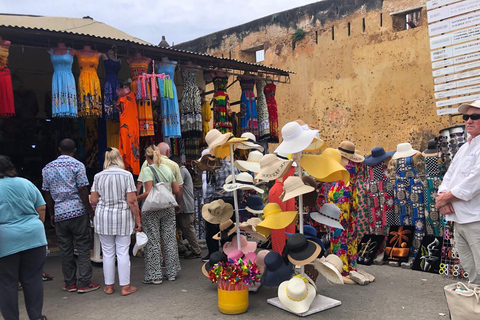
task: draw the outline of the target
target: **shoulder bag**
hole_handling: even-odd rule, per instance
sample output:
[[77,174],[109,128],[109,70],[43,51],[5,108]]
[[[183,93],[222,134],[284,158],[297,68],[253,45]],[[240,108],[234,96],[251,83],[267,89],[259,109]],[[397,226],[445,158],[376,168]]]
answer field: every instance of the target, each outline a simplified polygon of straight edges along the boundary
[[480,286],[472,284],[465,284],[461,282],[445,285],[444,290],[448,306],[452,320],[480,319]]
[[142,209],[143,212],[150,211],[156,211],[174,207],[178,206],[175,198],[171,191],[166,187],[167,183],[161,182],[155,169],[151,166],[149,166],[154,176],[153,186],[143,204]]

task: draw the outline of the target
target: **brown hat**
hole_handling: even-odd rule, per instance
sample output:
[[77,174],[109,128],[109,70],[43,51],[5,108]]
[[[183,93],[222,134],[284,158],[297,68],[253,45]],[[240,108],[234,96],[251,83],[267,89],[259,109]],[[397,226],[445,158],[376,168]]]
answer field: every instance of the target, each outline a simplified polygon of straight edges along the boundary
[[355,148],[355,144],[349,141],[343,141],[339,146],[337,149],[339,150],[342,156],[343,157],[354,162],[359,163],[364,161],[364,156],[361,155]]
[[195,160],[191,162],[198,167],[197,168],[201,171],[207,171],[214,172],[214,171],[222,166],[221,160],[219,158],[215,158],[213,155],[209,154],[204,154],[199,160]]
[[316,207],[317,203],[318,194],[317,190],[316,190],[317,185],[316,180],[309,176],[303,176],[302,179],[305,185],[309,185],[315,188],[314,190],[310,192],[303,195],[303,204],[310,207]]

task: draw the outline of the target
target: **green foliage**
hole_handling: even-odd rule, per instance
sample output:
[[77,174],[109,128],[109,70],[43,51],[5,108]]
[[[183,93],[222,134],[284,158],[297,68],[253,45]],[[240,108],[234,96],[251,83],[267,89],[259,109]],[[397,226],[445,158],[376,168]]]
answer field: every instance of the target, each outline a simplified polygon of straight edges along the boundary
[[293,37],[293,41],[294,43],[303,39],[305,39],[305,31],[303,29],[299,28],[300,29],[296,29],[294,34]]
[[274,23],[276,19],[278,16],[277,14],[273,14],[271,18],[271,23]]

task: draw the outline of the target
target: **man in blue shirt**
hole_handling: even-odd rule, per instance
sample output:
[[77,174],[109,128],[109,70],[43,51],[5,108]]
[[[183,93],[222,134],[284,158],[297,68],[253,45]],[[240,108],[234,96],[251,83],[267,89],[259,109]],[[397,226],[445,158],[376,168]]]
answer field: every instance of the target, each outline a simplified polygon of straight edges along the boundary
[[[65,139],[60,142],[59,150],[61,155],[55,160],[46,165],[42,171],[43,181],[42,190],[44,190],[48,209],[52,225],[56,228],[57,239],[62,258],[62,269],[65,283],[63,289],[70,292],[86,293],[98,289],[100,284],[91,282],[92,276],[92,268],[90,260],[90,245],[91,245],[89,224],[94,212],[89,201],[88,181],[84,164],[73,158],[76,151],[75,142],[70,139]],[[74,251],[74,241],[78,254],[78,263],[75,262]],[[78,282],[77,279],[77,265],[78,267]]]

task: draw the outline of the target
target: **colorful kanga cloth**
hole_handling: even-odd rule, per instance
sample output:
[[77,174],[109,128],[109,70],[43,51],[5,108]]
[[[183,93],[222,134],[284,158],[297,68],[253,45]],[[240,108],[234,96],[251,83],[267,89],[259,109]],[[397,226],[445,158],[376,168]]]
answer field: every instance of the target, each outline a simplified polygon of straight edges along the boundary
[[118,120],[119,116],[119,112],[115,105],[118,98],[117,91],[120,87],[118,78],[118,74],[121,68],[121,64],[120,61],[116,61],[110,59],[104,60],[105,73],[106,71],[104,86],[104,119]]
[[277,103],[275,97],[276,89],[276,85],[273,83],[268,83],[265,87],[264,91],[266,99],[268,109],[269,119],[270,133],[270,137],[269,142],[274,143],[278,143],[279,141],[278,115],[277,107]]
[[0,42],[0,118],[7,118],[11,117],[15,115],[14,99],[12,83],[11,74],[9,69],[7,66],[9,51],[7,48],[2,47],[4,42]]
[[343,266],[342,275],[347,276],[352,270],[357,271],[357,251],[358,241],[357,237],[358,191],[356,185],[357,174],[360,164],[349,161],[345,168],[350,172],[350,183],[347,187],[343,181],[335,182],[328,193],[328,202],[337,204],[341,211],[339,223],[343,226],[344,230],[334,228],[330,228],[330,237],[332,253],[340,257],[343,262]]
[[425,193],[425,205],[426,229],[426,233],[429,235],[440,236],[444,236],[444,220],[436,209],[435,203],[435,199],[437,195],[438,189],[442,181],[441,170],[441,159],[437,156],[424,157],[425,161],[426,172]]
[[162,63],[160,62],[156,64],[156,74],[165,74],[165,77],[158,78],[158,83],[160,94],[161,113],[163,134],[165,138],[177,138],[181,137],[181,131],[180,114],[176,87],[173,81],[174,79],[176,61],[170,61],[170,63]]
[[228,83],[228,77],[215,77],[213,80],[215,92],[213,98],[213,128],[218,130],[222,133],[232,132],[232,124],[229,113],[229,97],[226,91]]
[[102,100],[100,83],[97,72],[97,68],[99,63],[98,52],[94,50],[92,56],[82,55],[81,51],[77,51],[77,57],[80,70],[80,73],[78,81],[78,92],[79,90],[78,99],[79,99],[78,106],[78,115],[82,117],[88,117],[93,116],[98,117],[102,117]]
[[54,55],[53,48],[50,51],[50,56],[54,71],[52,79],[52,117],[78,117],[76,85],[72,70],[72,66],[74,58],[70,53],[70,48],[67,49],[67,53],[62,55]]
[[371,218],[369,206],[368,188],[368,184],[367,180],[366,175],[367,166],[363,164],[359,166],[358,178],[356,182],[357,186],[358,194],[358,206],[357,213],[358,211],[357,221],[357,237],[359,241],[362,239],[365,234],[372,234],[373,232],[371,225]]
[[258,123],[259,129],[259,137],[257,141],[268,140],[270,136],[270,131],[269,116],[267,103],[264,91],[266,85],[266,81],[262,80],[258,80],[256,84],[257,98],[256,100],[257,104]]
[[239,77],[240,81],[240,85],[242,90],[241,101],[241,129],[242,133],[247,132],[253,133],[258,141],[259,139],[259,132],[257,114],[257,109],[255,96],[253,90],[255,86],[255,79],[243,79]]
[[148,60],[144,60],[139,62],[131,62],[129,66],[132,78],[131,89],[135,98],[137,101],[139,129],[139,136],[154,136],[154,129],[152,109],[152,102],[151,87],[149,86],[147,81],[140,81],[139,76],[148,73]]
[[118,99],[118,103],[123,103],[123,111],[120,115],[119,144],[119,150],[125,165],[125,169],[138,176],[140,172],[140,150],[138,116],[137,107],[135,97],[133,92],[130,92],[129,94]]

